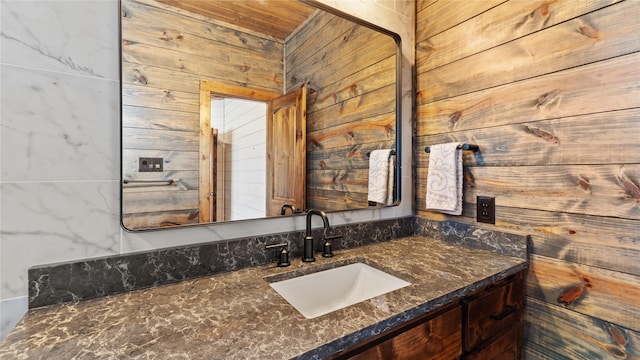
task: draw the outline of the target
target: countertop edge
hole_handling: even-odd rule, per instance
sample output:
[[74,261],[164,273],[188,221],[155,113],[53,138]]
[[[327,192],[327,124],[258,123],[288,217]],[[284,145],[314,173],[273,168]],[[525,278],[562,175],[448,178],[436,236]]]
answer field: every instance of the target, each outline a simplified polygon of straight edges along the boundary
[[417,306],[402,313],[389,318],[333,341],[295,357],[290,360],[309,360],[322,359],[368,339],[396,326],[401,325],[420,316],[437,310],[494,283],[507,278],[521,271],[526,270],[529,266],[528,262],[523,260],[520,264],[516,265],[464,287],[431,300],[423,304]]

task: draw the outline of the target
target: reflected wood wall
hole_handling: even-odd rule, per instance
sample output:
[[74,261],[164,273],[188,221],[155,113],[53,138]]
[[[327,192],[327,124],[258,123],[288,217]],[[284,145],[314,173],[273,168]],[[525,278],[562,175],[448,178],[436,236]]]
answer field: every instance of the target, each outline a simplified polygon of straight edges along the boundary
[[[253,33],[151,0],[122,0],[122,26],[124,37],[122,45],[123,127],[123,178],[136,180],[181,179],[177,186],[127,188],[124,192],[124,224],[131,228],[194,223],[198,223],[198,154],[199,132],[199,81],[204,80],[242,86],[248,84],[257,89],[278,93],[283,90],[283,45],[281,41]],[[164,173],[138,173],[138,158],[142,157],[164,157]]]
[[368,167],[367,153],[375,149],[395,147],[395,120],[396,44],[391,38],[327,13],[317,13],[286,42],[285,56],[287,93],[302,85],[309,86],[307,105],[307,208],[316,208],[324,210],[340,210],[367,207]]
[[[475,224],[475,196],[495,196],[497,206],[496,225],[478,225],[531,236],[531,267],[528,275],[525,332],[525,354],[528,359],[573,359],[640,358],[640,110],[640,1],[593,0],[521,1],[488,0],[466,1],[418,1],[416,34],[417,114],[415,145],[416,197],[414,203],[418,216],[442,220],[448,219]],[[465,207],[462,217],[450,217],[425,210],[425,203],[428,156],[423,150],[425,146],[451,141],[468,142],[480,145],[481,154],[465,153]]]

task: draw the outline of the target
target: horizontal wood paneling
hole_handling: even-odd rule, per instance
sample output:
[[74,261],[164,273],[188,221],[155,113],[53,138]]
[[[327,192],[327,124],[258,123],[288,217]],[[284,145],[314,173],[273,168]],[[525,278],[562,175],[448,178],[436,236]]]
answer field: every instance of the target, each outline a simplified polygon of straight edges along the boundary
[[139,229],[149,227],[149,224],[153,224],[153,227],[160,227],[180,225],[191,224],[198,224],[198,209],[193,209],[189,210],[185,210],[145,213],[123,214],[122,224],[129,229]]
[[[498,166],[619,163],[618,164],[637,163],[638,159],[629,154],[640,153],[640,127],[636,126],[640,113],[640,108],[614,111],[542,121],[534,121],[520,124],[500,125],[493,127],[451,132],[419,137],[416,142],[418,149],[434,144],[450,142],[472,143],[480,146],[481,152],[477,154],[465,153],[465,163],[469,165]],[[428,154],[423,151],[416,154],[416,161],[420,167],[428,166]],[[600,131],[603,124],[607,124],[607,131]]]
[[199,120],[197,114],[187,112],[131,106],[122,106],[122,116],[127,120],[127,128],[133,128],[155,130],[164,130],[190,132],[194,132],[199,130]]
[[366,193],[368,186],[368,169],[340,169],[338,170],[328,169],[326,170],[317,170],[307,171],[307,181],[315,185],[315,189],[326,190],[335,190],[341,192],[347,192],[351,193],[355,192]]
[[141,107],[164,110],[188,112],[197,114],[199,110],[199,98],[198,94],[155,88],[148,86],[143,86],[122,84],[122,106],[132,106]]
[[138,173],[139,166],[138,161],[138,157],[162,157],[164,161],[163,167],[165,171],[192,171],[197,165],[197,158],[194,158],[193,154],[181,151],[168,151],[158,150],[154,151],[145,149],[141,150],[135,149],[125,149],[123,152],[123,159],[127,159],[122,164],[123,173],[132,175],[134,174],[142,176],[150,173]]
[[[184,132],[164,130],[153,130],[133,128],[122,128],[123,137],[122,144],[124,149],[152,150],[179,151],[198,152],[198,135],[191,132]],[[136,159],[127,159],[127,161],[133,161]]]
[[640,359],[640,352],[637,345],[640,341],[640,333],[625,328],[599,319],[583,315],[559,306],[551,305],[534,299],[528,298],[525,304],[525,333],[529,340],[525,342],[525,358],[531,359]]
[[383,87],[391,85],[395,86],[396,81],[395,66],[395,57],[390,57],[343,78],[327,85],[321,88],[315,89],[313,84],[309,85],[316,90],[308,96],[307,106],[308,112],[314,112],[342,102],[347,100],[373,91]]
[[[416,130],[418,135],[443,133],[457,130],[474,129],[501,125],[603,112],[640,107],[640,70],[637,65],[640,61],[640,53],[633,53],[628,55],[575,68],[565,70],[552,74],[494,88],[423,105],[417,106],[417,117],[423,119],[429,119],[428,127],[419,123]],[[423,90],[418,89],[418,98]]]
[[450,1],[442,0],[436,1],[426,0],[418,2],[417,6],[416,29],[416,41],[417,43],[424,39],[429,38],[464,22],[500,4],[505,2],[505,0],[467,1],[464,6],[456,5]]
[[371,143],[349,145],[345,147],[338,147],[325,150],[316,148],[307,151],[307,160],[308,169],[318,170],[325,169],[341,169],[345,168],[360,169],[368,169],[369,165],[369,160],[368,153],[377,149],[386,149],[393,148],[396,139],[391,139],[388,141],[378,141]]
[[637,303],[640,298],[640,276],[632,275],[553,259],[534,255],[529,270],[527,285],[527,292],[529,296],[551,304],[563,306],[577,312],[609,322],[614,323],[635,331],[640,331],[640,308]]
[[[359,145],[387,140],[394,140],[396,136],[395,121],[395,113],[388,113],[383,115],[371,116],[366,122],[362,121],[357,121],[341,124],[338,123],[332,126],[317,130],[308,132],[307,137],[307,147],[310,152],[326,149],[334,149],[346,144]],[[332,120],[323,116],[318,116],[319,119],[324,120],[328,123],[332,123]]]
[[[416,14],[418,30],[438,20],[431,9],[438,5],[441,12],[465,14],[462,21],[429,34],[417,30],[417,101],[415,149],[415,206],[417,215],[437,220],[454,220],[490,229],[530,235],[530,270],[527,282],[525,357],[531,359],[561,359],[638,358],[640,313],[637,301],[640,296],[640,167],[637,140],[640,134],[640,44],[636,19],[640,9],[639,2],[608,0],[589,2],[559,0],[550,2],[477,1],[475,15],[468,15],[466,7],[455,1],[439,1]],[[428,158],[423,147],[452,141],[479,144],[480,153],[464,152],[465,179],[463,216],[455,217],[425,210]],[[496,225],[475,223],[476,195],[496,197]]]
[[[200,112],[200,84],[201,80],[241,86],[251,83],[252,88],[281,94],[283,81],[283,41],[249,31],[241,31],[238,27],[220,22],[151,0],[123,0],[122,5],[122,48],[123,162],[125,179],[136,180],[180,179],[176,186],[127,187],[124,196],[125,222],[134,227],[143,227],[198,222],[198,191]],[[138,157],[162,157],[164,161],[164,173],[138,173]]]
[[354,208],[362,208],[362,204],[367,203],[367,193],[358,192],[342,191],[334,189],[329,190],[315,189],[312,194],[308,194],[307,199],[309,199],[315,203],[323,204],[323,211],[335,211]]
[[307,207],[328,210],[346,209],[367,207],[368,169],[367,151],[384,147],[395,148],[396,45],[394,39],[328,14],[324,13],[313,18],[286,46],[287,86],[292,89],[302,84],[309,87],[307,102]]
[[137,192],[132,188],[124,188],[123,193],[123,208],[122,210],[123,214],[128,214],[146,212],[158,212],[178,210],[192,210],[194,202],[197,203],[198,194],[198,190],[186,190],[180,189],[174,186],[157,186],[158,191],[154,194],[154,191],[149,191],[148,188],[144,191]]
[[439,0],[416,0],[415,9],[416,13],[432,5],[438,1]]
[[[640,189],[637,184],[640,177],[640,164],[629,164],[624,166],[612,165],[530,166],[500,167],[469,167],[466,172],[465,201],[472,201],[477,195],[492,196],[496,197],[496,205],[503,206],[603,216],[611,216],[629,219],[640,219]],[[419,177],[417,183],[418,207],[425,208],[423,200],[426,193],[426,178]],[[428,175],[428,171],[423,171],[422,176]]]
[[[640,1],[626,1],[557,25],[521,38],[516,39],[495,47],[490,50],[475,54],[427,72],[418,79],[418,87],[429,90],[421,98],[427,101],[435,101],[537,76],[626,54],[640,50],[640,39],[635,35],[640,29],[640,22],[635,21],[635,17],[628,15],[640,13]],[[503,65],[509,63],[507,68]]]
[[[534,1],[508,1],[492,10],[478,15],[445,32],[432,36],[426,36],[424,41],[418,40],[416,46],[416,52],[417,72],[421,73],[483,51],[511,40],[515,38],[524,36],[555,25],[622,0],[593,1],[557,0],[548,2]],[[473,2],[485,7],[493,2]],[[468,41],[469,36],[473,37],[473,41]],[[427,57],[431,61],[424,61]]]
[[[471,198],[463,207],[463,216],[454,220],[496,230],[501,230],[525,236],[529,235],[531,239],[528,252],[556,259],[612,270],[618,271],[640,276],[640,263],[637,259],[640,255],[640,242],[636,241],[637,235],[640,231],[640,222],[636,220],[577,214],[498,206],[496,210],[496,225],[480,224],[475,222],[476,210],[475,199]],[[441,220],[445,220],[445,215],[428,211],[423,208],[418,210],[418,215]]]

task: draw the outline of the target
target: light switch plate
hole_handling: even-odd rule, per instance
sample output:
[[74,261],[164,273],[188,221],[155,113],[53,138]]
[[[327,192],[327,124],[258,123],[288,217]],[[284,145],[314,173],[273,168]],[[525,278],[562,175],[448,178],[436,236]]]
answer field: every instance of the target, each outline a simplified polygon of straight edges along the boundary
[[139,157],[139,172],[163,172],[163,158]]

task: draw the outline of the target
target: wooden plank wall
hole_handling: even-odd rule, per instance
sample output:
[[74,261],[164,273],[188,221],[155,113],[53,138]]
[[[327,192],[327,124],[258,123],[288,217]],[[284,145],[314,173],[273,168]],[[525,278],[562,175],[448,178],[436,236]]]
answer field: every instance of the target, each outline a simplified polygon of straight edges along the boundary
[[[283,87],[283,42],[257,34],[244,32],[237,28],[151,0],[122,0],[122,6],[123,142],[124,178],[136,180],[181,179],[177,186],[126,188],[123,195],[124,207],[123,212],[124,224],[129,228],[191,223],[198,222],[199,81],[206,80],[242,86],[250,83],[253,88],[281,94]],[[164,158],[164,173],[138,173],[138,160],[139,156]]]
[[[418,2],[416,24],[416,62],[417,86],[415,154],[416,194],[414,205],[419,216],[438,220],[450,219],[474,224],[476,195],[495,196],[497,206],[496,225],[476,224],[482,227],[531,235],[531,267],[528,275],[525,335],[525,356],[530,359],[573,359],[640,358],[640,147],[640,1],[599,0],[593,1],[558,0],[554,1],[479,0],[473,1],[430,0]],[[425,146],[452,141],[474,143],[480,146],[481,154],[465,154],[465,207],[462,217],[450,217],[425,210],[425,203],[428,156],[423,150]]]
[[327,13],[317,13],[286,42],[285,53],[287,93],[303,85],[309,86],[307,105],[307,208],[319,208],[325,210],[340,210],[367,207],[368,165],[367,153],[375,149],[394,148],[396,135],[395,122],[396,45],[393,39],[387,36]]

